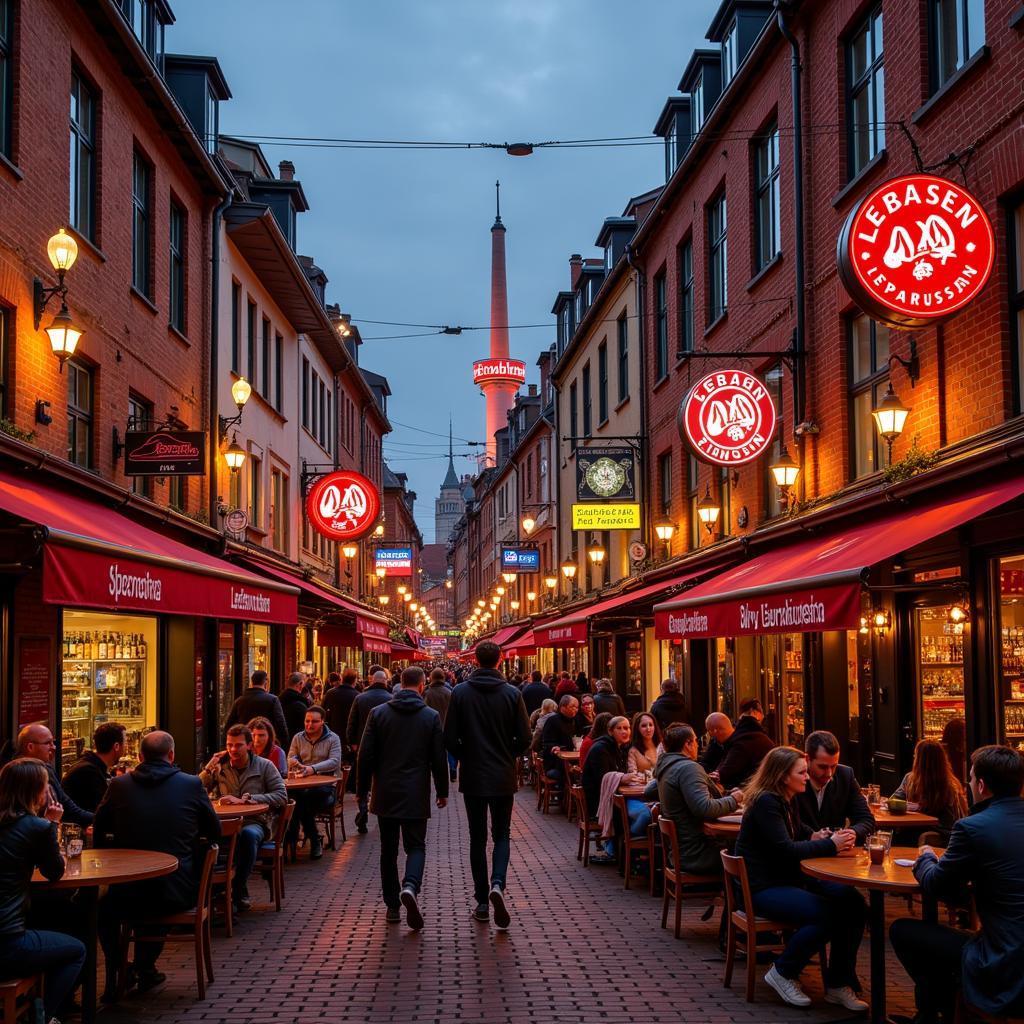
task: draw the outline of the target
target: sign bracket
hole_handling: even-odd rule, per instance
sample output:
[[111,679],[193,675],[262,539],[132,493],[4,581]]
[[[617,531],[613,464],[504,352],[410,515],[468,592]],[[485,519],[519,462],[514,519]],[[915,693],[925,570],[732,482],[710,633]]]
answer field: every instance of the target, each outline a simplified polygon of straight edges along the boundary
[[303,460],[301,464],[300,486],[303,499],[307,496],[311,484],[317,479],[327,473],[332,471],[337,467],[332,463],[324,463],[314,464]]

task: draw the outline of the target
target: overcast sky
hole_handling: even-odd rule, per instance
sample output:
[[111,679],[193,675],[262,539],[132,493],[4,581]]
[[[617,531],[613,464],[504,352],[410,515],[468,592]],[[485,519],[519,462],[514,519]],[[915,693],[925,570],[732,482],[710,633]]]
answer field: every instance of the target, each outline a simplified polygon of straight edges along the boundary
[[[545,141],[649,134],[694,48],[700,46],[719,0],[588,0],[292,0],[171,0],[178,21],[167,30],[168,51],[217,56],[234,96],[221,106],[221,131],[242,135],[477,142]],[[569,254],[598,255],[592,244],[605,217],[620,215],[628,199],[664,182],[661,146],[541,150],[527,158],[511,158],[501,150],[405,151],[325,148],[263,143],[271,166],[290,158],[312,208],[298,219],[299,252],[312,256],[329,276],[328,296],[361,323],[361,365],[387,375],[393,392],[388,409],[394,432],[385,439],[385,456],[394,470],[406,472],[417,495],[416,517],[427,543],[434,541],[433,504],[446,468],[448,420],[453,418],[459,474],[476,468],[467,441],[484,441],[484,403],[471,381],[471,362],[487,355],[488,332],[374,341],[419,329],[370,324],[369,320],[472,326],[489,324],[490,227],[494,218],[494,181],[502,181],[502,218],[507,227],[509,323],[551,326],[511,331],[512,356],[526,360],[529,382],[537,382],[536,356],[554,340],[551,306],[557,291],[567,288]]]

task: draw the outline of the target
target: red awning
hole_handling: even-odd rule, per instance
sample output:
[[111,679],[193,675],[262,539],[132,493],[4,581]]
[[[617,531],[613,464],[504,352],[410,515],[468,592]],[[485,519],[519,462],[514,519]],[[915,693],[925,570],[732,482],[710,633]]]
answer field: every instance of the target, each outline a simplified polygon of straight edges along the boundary
[[504,655],[509,658],[516,657],[522,657],[535,654],[537,649],[534,637],[534,630],[529,629],[503,650]]
[[505,627],[496,632],[493,636],[486,638],[489,642],[497,644],[501,649],[516,636],[525,629],[527,624],[520,623],[516,625]]
[[602,616],[647,598],[655,598],[696,578],[701,573],[691,573],[610,597],[567,614],[533,630],[536,647],[555,647],[586,644],[588,638],[588,623],[590,619]]
[[297,592],[293,587],[272,583],[233,564],[154,531],[95,499],[0,472],[0,509],[20,519],[46,528],[46,541],[43,553],[43,599],[46,603],[124,611],[189,615],[294,625],[297,621]]
[[973,519],[1024,493],[1024,476],[974,487],[959,496],[940,496],[915,507],[904,507],[881,516],[862,515],[847,528],[803,539],[766,552],[703,583],[678,598],[655,606],[657,636],[662,639],[681,639],[791,632],[810,632],[849,629],[859,626],[863,574],[873,565],[894,556]]

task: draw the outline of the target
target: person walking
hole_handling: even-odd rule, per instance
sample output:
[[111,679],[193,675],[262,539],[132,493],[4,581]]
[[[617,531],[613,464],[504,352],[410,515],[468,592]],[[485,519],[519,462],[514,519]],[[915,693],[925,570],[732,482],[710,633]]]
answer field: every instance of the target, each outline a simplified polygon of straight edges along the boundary
[[528,715],[539,709],[544,700],[552,698],[552,691],[543,681],[542,673],[538,670],[534,670],[531,675],[531,680],[523,686],[521,691]]
[[[403,670],[400,690],[387,702],[372,709],[360,743],[357,761],[357,793],[362,803],[369,797],[369,808],[377,817],[381,843],[380,858],[381,883],[388,924],[400,921],[399,905],[405,906],[409,928],[420,931],[424,923],[418,900],[425,868],[427,820],[430,816],[430,780],[433,776],[437,808],[446,807],[449,785],[442,727],[440,714],[424,702],[424,670],[414,666]],[[404,876],[400,885],[397,860],[400,835],[406,856]]]
[[287,727],[287,731],[284,737],[284,742],[288,743],[295,734],[304,730],[305,716],[310,704],[305,694],[306,677],[300,672],[293,672],[287,678],[285,688],[280,697],[280,701]]
[[[477,644],[475,655],[479,668],[469,679],[453,691],[444,730],[445,745],[460,763],[459,786],[465,803],[470,837],[470,861],[476,902],[474,916],[478,921],[489,921],[488,901],[493,909],[495,925],[502,930],[510,925],[510,917],[505,897],[507,871],[510,857],[511,817],[517,783],[516,766],[518,758],[528,750],[531,740],[529,720],[521,693],[507,682],[497,667],[501,658],[500,648],[490,640]],[[490,877],[487,870],[487,827],[489,813],[494,844]]]
[[245,724],[255,717],[266,717],[273,725],[275,734],[283,747],[287,748],[290,735],[281,704],[277,696],[269,692],[269,678],[266,671],[257,670],[252,673],[250,687],[239,697],[233,703],[224,726],[225,738],[228,727],[237,724]]
[[[390,700],[389,677],[385,670],[379,668],[371,673],[369,687],[357,696],[352,704],[345,735],[345,743],[353,752],[353,757],[357,761],[359,744],[370,714],[375,707]],[[367,834],[368,808],[365,798],[360,801],[357,794],[358,809],[355,821],[358,833]]]
[[[452,689],[448,684],[444,670],[436,666],[430,673],[429,682],[424,695],[425,703],[439,713],[443,730],[451,697]],[[457,779],[457,762],[451,753],[447,753],[450,781],[454,783]]]

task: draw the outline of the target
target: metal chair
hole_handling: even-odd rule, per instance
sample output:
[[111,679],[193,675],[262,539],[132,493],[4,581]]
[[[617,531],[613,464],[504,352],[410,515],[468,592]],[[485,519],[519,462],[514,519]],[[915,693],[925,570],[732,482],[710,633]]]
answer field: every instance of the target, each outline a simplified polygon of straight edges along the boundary
[[706,899],[710,894],[713,900],[720,892],[722,880],[720,876],[696,874],[683,871],[679,868],[680,860],[677,831],[675,822],[660,815],[657,820],[662,855],[664,883],[663,887],[661,928],[666,928],[670,901],[675,901],[674,920],[674,938],[681,939],[681,923],[682,903],[685,898],[699,898]]

